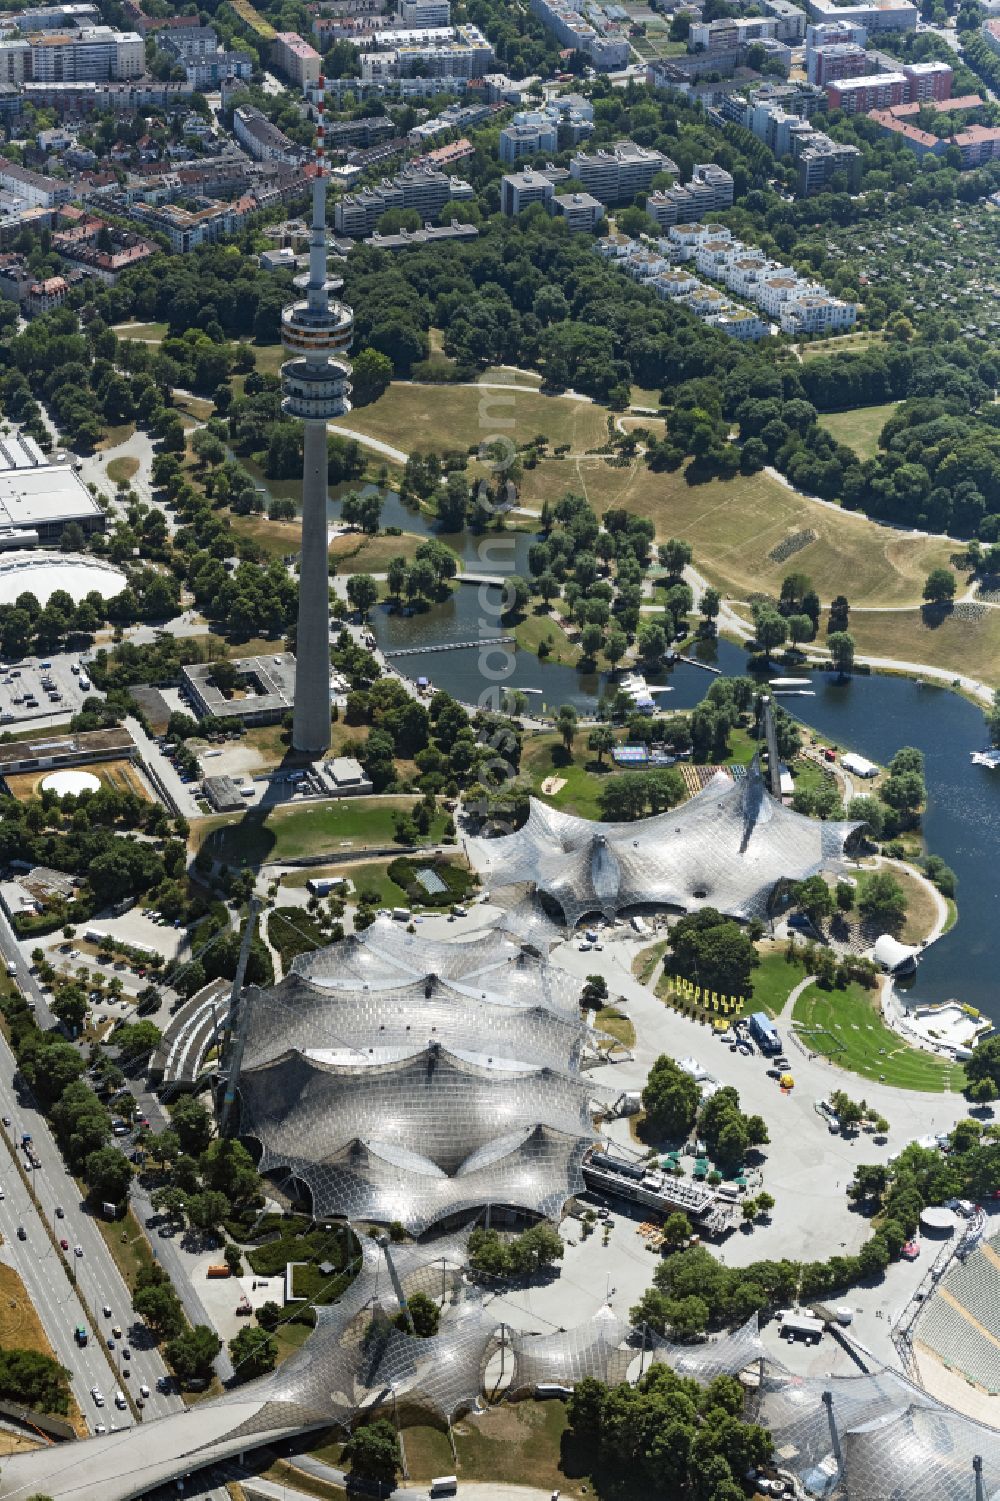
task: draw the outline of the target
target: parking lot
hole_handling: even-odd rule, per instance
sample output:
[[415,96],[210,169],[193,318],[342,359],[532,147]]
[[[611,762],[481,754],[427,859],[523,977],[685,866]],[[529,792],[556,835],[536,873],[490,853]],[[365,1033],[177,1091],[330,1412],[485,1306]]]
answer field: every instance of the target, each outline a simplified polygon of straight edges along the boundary
[[78,712],[84,700],[94,691],[77,654],[64,654],[43,658],[26,658],[12,665],[0,665],[0,723],[7,724],[58,715],[70,716]]

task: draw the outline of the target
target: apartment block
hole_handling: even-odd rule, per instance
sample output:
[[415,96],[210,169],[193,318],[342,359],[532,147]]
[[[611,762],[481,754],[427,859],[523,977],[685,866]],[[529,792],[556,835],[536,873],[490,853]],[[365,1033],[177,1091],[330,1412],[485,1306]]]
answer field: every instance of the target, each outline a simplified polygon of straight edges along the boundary
[[949,144],[957,147],[961,153],[963,169],[973,168],[1000,158],[1000,129],[973,125],[952,137]]
[[638,193],[649,188],[653,178],[662,171],[678,175],[678,169],[675,163],[661,153],[626,140],[617,142],[610,150],[600,150],[594,153],[579,152],[570,160],[570,171],[586,190],[605,203],[611,205],[628,202]]
[[433,169],[411,169],[379,185],[339,199],[335,206],[335,232],[354,238],[366,237],[372,233],[382,215],[391,208],[416,209],[423,221],[433,218],[447,202],[468,200],[474,196],[471,184]]
[[548,204],[549,210],[555,217],[563,220],[571,231],[588,232],[592,233],[605,215],[605,206],[597,199],[588,193],[574,193],[554,194]]
[[865,0],[858,4],[838,5],[835,0],[805,0],[807,12],[811,20],[816,23],[841,21],[851,24],[862,24],[869,33],[888,30],[916,31],[919,12],[917,6],[908,0]]
[[21,84],[30,73],[31,49],[29,42],[23,38],[11,38],[0,41],[0,84],[15,86]]
[[814,292],[791,298],[784,303],[780,315],[780,324],[782,331],[796,337],[806,333],[830,334],[847,330],[855,325],[857,313],[855,305],[846,303],[819,292]]
[[195,88],[190,82],[161,82],[152,80],[130,83],[74,81],[60,82],[26,81],[23,87],[23,100],[36,108],[48,108],[65,118],[82,118],[96,111],[109,111],[116,114],[130,114],[152,106],[168,109],[186,106]]
[[821,87],[840,80],[860,77],[868,74],[872,62],[864,48],[854,43],[832,43],[818,48],[806,48],[806,64],[808,81]]
[[322,71],[320,54],[296,32],[277,33],[272,43],[271,58],[274,68],[300,88],[316,84]]
[[33,207],[52,209],[69,202],[74,196],[73,186],[68,182],[39,174],[0,157],[0,187]]
[[589,57],[594,67],[600,71],[608,71],[624,67],[629,62],[630,52],[628,40],[623,32],[612,27],[600,30],[582,15],[570,0],[530,0],[530,10],[557,38],[566,47],[583,52]]
[[161,49],[183,61],[198,57],[203,57],[217,52],[219,45],[218,35],[213,27],[193,24],[184,26],[166,29],[158,43]]
[[137,32],[120,33],[107,26],[93,26],[70,32],[50,32],[30,36],[30,75],[33,81],[42,82],[125,80],[142,77],[145,65],[143,40]]
[[547,207],[554,196],[555,186],[551,176],[546,173],[529,169],[517,173],[505,174],[501,180],[501,212],[508,217],[516,216],[534,203],[542,203]]
[[803,197],[821,191],[836,173],[846,172],[848,189],[855,191],[860,183],[862,159],[860,151],[856,147],[833,141],[823,133],[814,131],[808,143],[803,146],[797,157],[799,191]]
[[404,26],[418,28],[444,27],[450,25],[450,0],[402,0],[400,8],[400,18]]
[[304,152],[253,106],[238,106],[234,112],[234,134],[237,140],[256,161],[279,161],[294,163],[302,160]]
[[700,164],[695,166],[690,183],[650,193],[646,198],[645,211],[662,227],[702,220],[732,205],[734,188],[732,175],[716,164]]
[[920,158],[929,155],[942,156],[947,148],[948,142],[898,117],[895,110],[872,110],[867,117],[873,121],[886,133],[896,135]]
[[[724,52],[746,47],[759,40],[778,37],[778,21],[772,17],[718,19],[707,23],[694,23],[690,29],[688,45],[690,50],[702,49],[712,53]],[[804,23],[803,13],[799,10],[798,15]]]
[[941,102],[950,100],[955,70],[948,64],[938,59],[923,62],[901,63],[900,68],[909,85],[908,103]]
[[909,83],[902,73],[894,71],[881,74],[866,74],[859,77],[841,80],[828,86],[827,95],[830,109],[840,109],[849,114],[867,113],[871,109],[883,109],[909,101]]
[[807,49],[852,42],[862,47],[866,45],[868,30],[861,24],[837,20],[806,24],[805,39]]
[[534,123],[514,123],[501,130],[499,141],[499,155],[501,162],[509,163],[544,152],[555,154],[558,149],[558,123],[554,120],[540,118]]
[[93,3],[68,3],[60,6],[36,7],[20,11],[15,18],[20,30],[25,33],[37,33],[93,26],[100,21],[99,8]]
[[466,24],[456,27],[403,31],[383,31],[371,39],[377,50],[360,54],[362,82],[386,81],[419,74],[429,78],[480,78],[492,71],[496,62],[494,50],[481,31],[475,25]]

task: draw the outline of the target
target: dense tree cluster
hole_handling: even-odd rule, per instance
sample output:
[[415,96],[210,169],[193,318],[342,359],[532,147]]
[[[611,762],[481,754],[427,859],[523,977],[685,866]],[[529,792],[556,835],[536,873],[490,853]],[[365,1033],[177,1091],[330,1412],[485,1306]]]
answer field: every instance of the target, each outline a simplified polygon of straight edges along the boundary
[[471,1232],[468,1244],[469,1265],[475,1271],[494,1277],[529,1277],[550,1268],[562,1258],[564,1250],[562,1239],[554,1228],[543,1220],[510,1239],[504,1238],[497,1230],[477,1228]]
[[750,991],[753,968],[760,963],[751,937],[737,922],[709,906],[684,916],[671,927],[669,934],[669,953],[664,962],[669,971],[695,982],[705,989],[729,995],[747,995]]
[[656,1364],[636,1384],[611,1387],[589,1376],[578,1382],[568,1405],[569,1433],[579,1453],[580,1473],[595,1474],[598,1490],[613,1489],[626,1474],[639,1493],[696,1501],[742,1501],[745,1476],[771,1460],[772,1442],[768,1431],[746,1420],[744,1390],[736,1378],[720,1375],[702,1388],[694,1379],[681,1377],[664,1364]]

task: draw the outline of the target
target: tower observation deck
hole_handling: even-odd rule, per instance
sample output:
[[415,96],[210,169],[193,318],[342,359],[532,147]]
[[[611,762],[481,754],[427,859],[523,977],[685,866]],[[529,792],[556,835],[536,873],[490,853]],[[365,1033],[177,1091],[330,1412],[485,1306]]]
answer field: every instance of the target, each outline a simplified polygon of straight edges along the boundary
[[284,412],[304,422],[304,448],[302,533],[292,746],[299,753],[319,756],[328,748],[330,733],[330,679],[327,516],[327,423],[350,410],[350,362],[345,358],[353,338],[353,315],[349,306],[335,298],[343,282],[328,277],[327,270],[323,79],[319,80],[317,103],[318,115],[312,221],[308,273],[295,280],[304,297],[282,309],[282,346],[290,357],[281,367]]

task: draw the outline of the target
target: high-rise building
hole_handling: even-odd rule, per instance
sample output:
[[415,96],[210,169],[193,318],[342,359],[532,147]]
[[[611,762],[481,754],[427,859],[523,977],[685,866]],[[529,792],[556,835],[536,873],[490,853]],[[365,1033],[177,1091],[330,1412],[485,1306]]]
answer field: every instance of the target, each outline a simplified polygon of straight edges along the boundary
[[304,422],[302,532],[292,745],[296,752],[320,757],[329,748],[331,719],[330,698],[329,592],[327,518],[327,423],[350,409],[350,364],[346,358],[353,336],[353,312],[347,305],[330,297],[344,285],[327,277],[326,174],[324,139],[324,79],[319,76],[316,98],[318,121],[308,274],[295,280],[305,297],[282,309],[282,345],[290,357],[282,366],[284,412]]

